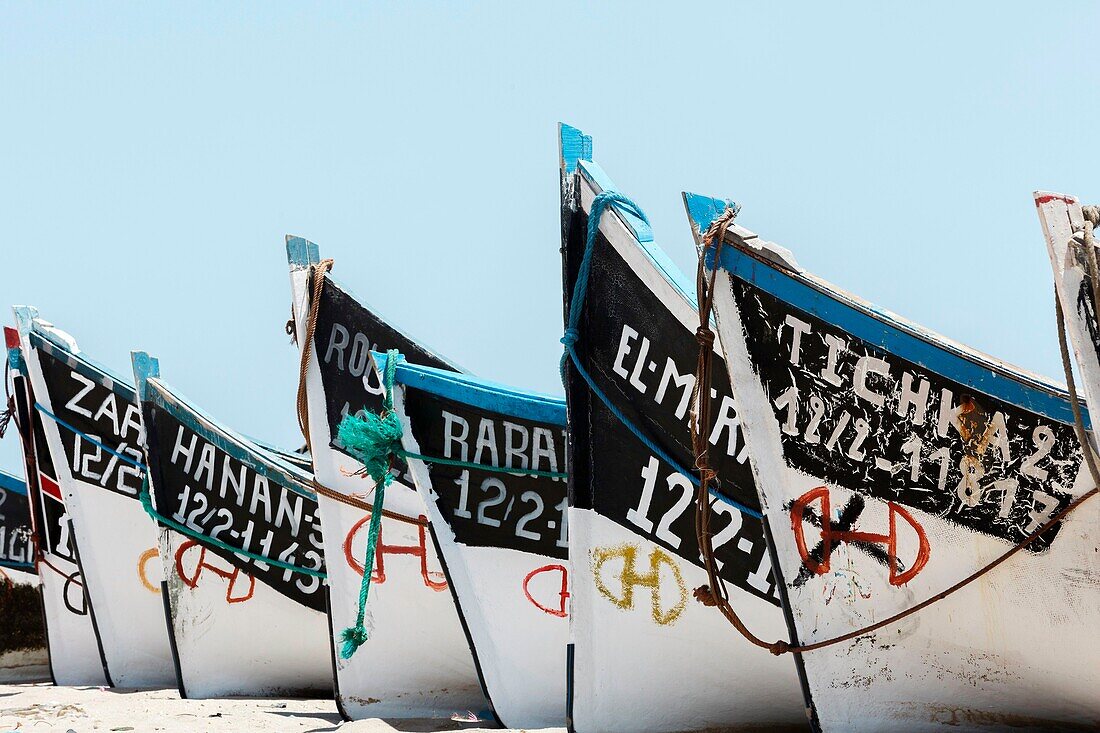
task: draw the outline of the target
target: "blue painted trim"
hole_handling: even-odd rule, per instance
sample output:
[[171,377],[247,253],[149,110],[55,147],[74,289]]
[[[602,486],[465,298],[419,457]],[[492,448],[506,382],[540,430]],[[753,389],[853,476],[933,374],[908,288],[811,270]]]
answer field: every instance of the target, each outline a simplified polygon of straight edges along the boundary
[[[599,165],[592,161],[580,160],[578,165],[583,174],[597,188],[596,193],[603,191],[615,191],[619,190],[610,178]],[[622,211],[619,212],[639,242],[648,243],[653,241],[653,233],[650,225],[638,217],[628,212]]]
[[26,496],[27,492],[26,484],[15,476],[0,470],[0,489]]
[[[693,309],[697,307],[696,284],[675,265],[662,248],[655,243],[651,228],[638,218],[628,213],[622,214],[635,237],[638,245],[664,279],[690,303]],[[615,185],[598,164],[582,161],[579,169],[598,194],[604,191],[618,191]]]
[[[725,246],[721,253],[721,267],[732,275],[799,309],[809,313],[877,347],[984,394],[1072,426],[1074,420],[1067,394],[1053,385],[1040,382],[992,363],[981,363],[970,356],[948,349],[929,340],[928,335],[918,335],[916,326],[902,327],[870,309],[847,301],[839,294],[777,269],[734,246]],[[707,250],[707,267],[713,267],[713,250]],[[1086,428],[1091,428],[1088,413],[1083,411]]]
[[7,561],[0,561],[0,566],[10,569],[21,570],[28,570],[35,571],[36,566],[32,563],[19,563]]
[[304,269],[319,262],[320,258],[318,245],[301,237],[287,234],[285,239],[288,263],[292,269]]
[[205,440],[276,484],[315,501],[317,495],[309,488],[312,477],[296,467],[285,463],[273,455],[250,446],[246,439],[218,423],[179,395],[170,391],[161,379],[157,379],[148,383],[146,395],[143,399],[159,407]]
[[686,210],[697,236],[701,236],[719,216],[725,212],[727,208],[737,206],[732,200],[715,198],[687,192],[682,193]]
[[149,378],[160,377],[159,360],[143,351],[131,351],[131,359],[135,377],[136,390],[140,400],[146,397],[147,382]]
[[584,134],[581,130],[564,123],[559,123],[559,153],[561,170],[567,176],[572,174],[576,169],[579,161],[591,161],[593,156],[593,141],[591,136]]
[[17,373],[21,374],[25,371],[22,368],[22,362],[20,348],[9,348],[7,354],[8,364],[11,370]]
[[[562,426],[566,426],[566,408],[564,399],[522,390],[466,375],[409,363],[402,359],[396,367],[395,376],[397,383],[480,409],[523,419]],[[385,371],[387,359],[386,353],[371,352],[377,369],[381,374]]]

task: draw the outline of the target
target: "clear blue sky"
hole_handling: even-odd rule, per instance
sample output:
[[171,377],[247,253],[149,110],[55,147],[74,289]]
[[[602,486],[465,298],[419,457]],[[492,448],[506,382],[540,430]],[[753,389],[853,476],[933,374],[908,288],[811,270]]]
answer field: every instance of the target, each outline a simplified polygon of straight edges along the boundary
[[[165,377],[214,415],[244,432],[291,446],[300,441],[293,411],[297,356],[283,332],[290,299],[282,235],[293,232],[317,241],[345,284],[423,341],[482,376],[555,393],[561,330],[556,122],[565,120],[594,135],[597,161],[650,214],[658,240],[684,270],[693,267],[693,251],[679,195],[683,189],[735,198],[743,204],[742,224],[792,249],[803,265],[851,291],[981,350],[1049,375],[1059,375],[1048,261],[1030,195],[1034,188],[1064,190],[1100,202],[1096,29],[1100,12],[1090,3],[890,4],[574,3],[547,3],[5,3],[0,9],[0,225],[4,234],[0,303],[33,303],[96,358],[128,375],[132,347],[159,355]],[[0,444],[0,467],[19,470],[16,440]]]

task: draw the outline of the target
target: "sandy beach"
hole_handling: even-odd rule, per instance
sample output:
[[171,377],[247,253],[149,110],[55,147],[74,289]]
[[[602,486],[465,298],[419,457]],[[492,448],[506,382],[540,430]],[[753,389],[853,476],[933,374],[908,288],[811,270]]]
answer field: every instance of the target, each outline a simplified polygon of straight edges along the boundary
[[[92,731],[147,731],[182,732],[275,731],[301,733],[392,733],[433,733],[437,731],[498,731],[490,721],[466,722],[447,720],[365,720],[347,723],[342,721],[333,700],[259,699],[181,700],[176,690],[135,691],[92,687],[56,687],[48,683],[0,685],[0,733],[12,731],[51,731],[81,733]],[[546,729],[545,733],[564,733],[564,729]]]

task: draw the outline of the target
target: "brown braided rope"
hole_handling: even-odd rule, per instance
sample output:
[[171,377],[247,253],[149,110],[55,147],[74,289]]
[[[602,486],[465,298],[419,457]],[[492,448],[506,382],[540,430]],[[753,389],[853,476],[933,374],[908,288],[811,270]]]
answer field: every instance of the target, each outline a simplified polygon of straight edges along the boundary
[[38,557],[38,562],[42,564],[60,576],[79,587],[83,588],[82,581],[79,570],[69,574],[54,565],[42,554]]
[[[353,496],[347,495],[324,486],[314,480],[313,487],[317,493],[326,497],[370,514],[374,510],[372,505]],[[428,522],[423,516],[415,518],[385,509],[382,509],[382,516],[397,521],[418,526],[427,526]]]
[[308,447],[312,455],[312,449],[309,426],[308,406],[306,389],[309,361],[312,353],[313,339],[319,312],[319,303],[323,286],[325,274],[333,268],[334,261],[331,257],[321,261],[311,269],[312,283],[312,292],[308,307],[307,321],[305,339],[302,345],[298,388],[297,393],[297,413],[299,426]]
[[[704,426],[709,425],[710,403],[709,391],[714,335],[709,326],[713,303],[713,289],[718,268],[717,263],[727,229],[737,211],[728,208],[708,229],[703,238],[697,273],[700,324],[696,335],[700,347],[695,386],[692,393],[692,441],[700,482],[696,497],[696,530],[701,553],[710,584],[695,589],[694,597],[705,606],[716,606],[745,639],[775,655],[813,651],[849,641],[898,622],[946,598],[984,576],[1027,547],[1100,491],[1100,474],[1086,432],[1074,381],[1065,331],[1064,314],[1056,293],[1055,301],[1060,350],[1074,419],[1074,428],[1093,482],[1093,488],[1073,501],[1028,536],[988,564],[948,588],[905,610],[875,623],[842,635],[810,644],[794,645],[782,640],[769,643],[758,637],[748,629],[730,604],[725,586],[717,571],[709,527],[711,509],[706,485],[717,475],[709,465],[709,447]],[[1100,268],[1097,264],[1091,221],[1085,226],[1086,257],[1093,284],[1094,301],[1100,305]],[[705,254],[713,245],[715,264],[708,279],[705,269]]]
[[[311,270],[312,286],[306,323],[306,331],[301,347],[301,356],[297,397],[297,415],[300,428],[311,456],[313,452],[310,436],[308,409],[307,380],[308,370],[319,312],[321,296],[325,274],[333,268],[334,261],[331,257],[317,263]],[[373,512],[373,505],[320,484],[315,477],[311,480],[313,489],[320,495],[368,513]],[[427,526],[427,520],[422,517],[416,518],[383,509],[382,516],[393,520],[418,526]],[[288,334],[293,332],[293,318],[287,325]]]

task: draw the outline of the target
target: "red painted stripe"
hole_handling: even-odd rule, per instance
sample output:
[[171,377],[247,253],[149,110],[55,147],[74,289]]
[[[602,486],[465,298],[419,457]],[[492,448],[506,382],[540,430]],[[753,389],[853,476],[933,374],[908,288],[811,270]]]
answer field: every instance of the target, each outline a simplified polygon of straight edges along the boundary
[[6,348],[11,349],[18,348],[20,347],[18,330],[10,327],[4,327],[4,332]]
[[59,501],[63,501],[59,486],[53,479],[39,472],[41,488],[43,492]]
[[1077,203],[1076,199],[1070,196],[1045,195],[1036,198],[1036,202],[1037,206],[1052,202],[1053,201],[1060,201],[1069,204],[1073,204]]

